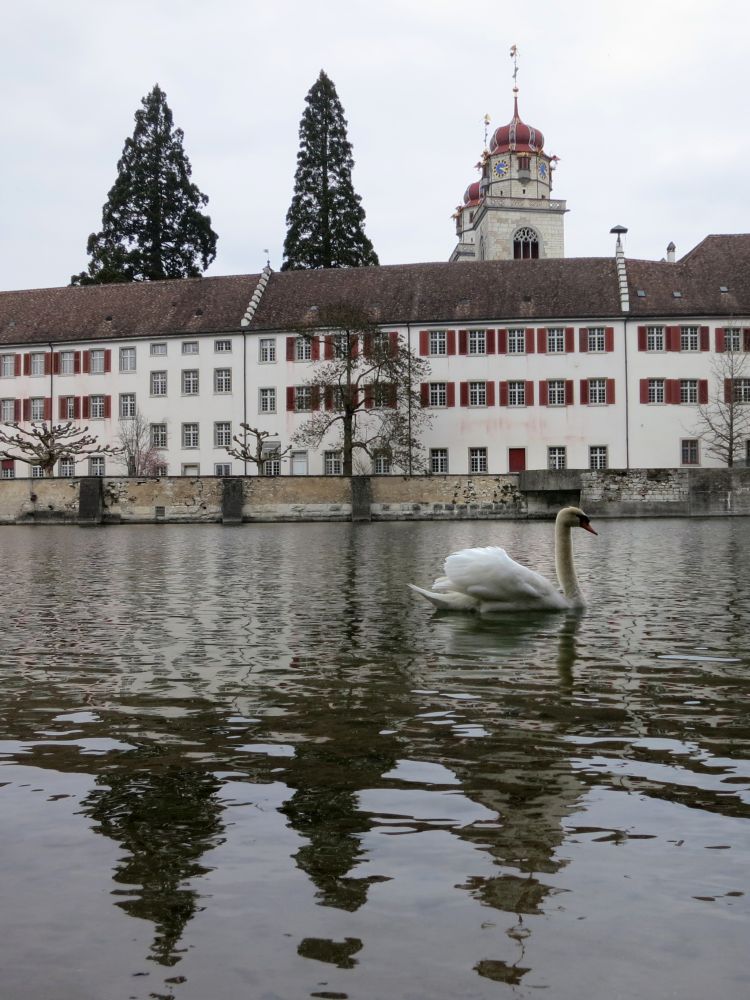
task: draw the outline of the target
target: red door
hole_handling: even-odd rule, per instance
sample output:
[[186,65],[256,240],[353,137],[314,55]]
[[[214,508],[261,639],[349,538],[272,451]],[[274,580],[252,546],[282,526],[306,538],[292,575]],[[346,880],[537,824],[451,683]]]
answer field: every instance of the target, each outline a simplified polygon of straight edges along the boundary
[[526,467],[526,453],[525,448],[509,448],[509,472],[513,473],[518,472],[525,471]]

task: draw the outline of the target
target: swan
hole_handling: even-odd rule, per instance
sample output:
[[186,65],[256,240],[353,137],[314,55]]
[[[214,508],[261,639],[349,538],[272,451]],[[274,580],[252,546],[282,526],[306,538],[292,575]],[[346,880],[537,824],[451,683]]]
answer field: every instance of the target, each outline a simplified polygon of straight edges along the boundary
[[555,524],[555,560],[557,576],[562,592],[541,575],[516,562],[501,547],[482,547],[460,550],[448,556],[444,564],[444,575],[436,579],[430,591],[408,583],[411,589],[425,598],[438,610],[459,611],[475,611],[483,613],[530,610],[565,610],[583,606],[585,602],[581,594],[574,566],[571,539],[571,528],[578,527],[596,535],[589,518],[580,508],[569,506],[559,510]]

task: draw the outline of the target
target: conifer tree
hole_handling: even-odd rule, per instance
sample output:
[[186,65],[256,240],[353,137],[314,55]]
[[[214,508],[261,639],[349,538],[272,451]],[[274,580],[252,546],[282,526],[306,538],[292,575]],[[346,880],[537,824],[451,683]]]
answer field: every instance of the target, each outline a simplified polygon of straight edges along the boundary
[[199,276],[215,258],[217,237],[210,224],[210,217],[200,210],[209,200],[191,180],[191,166],[183,147],[183,131],[174,128],[172,114],[163,91],[156,85],[142,101],[142,108],[136,112],[134,135],[127,139],[117,167],[118,175],[103,208],[101,232],[90,234],[87,246],[90,261],[87,270],[71,277],[71,284],[96,284]]
[[378,259],[371,242],[364,232],[365,215],[360,198],[354,191],[351,176],[353,165],[352,148],[347,136],[347,123],[333,83],[321,69],[320,76],[308,93],[299,131],[300,142],[293,198],[286,217],[287,233],[284,245],[282,270],[377,265]]

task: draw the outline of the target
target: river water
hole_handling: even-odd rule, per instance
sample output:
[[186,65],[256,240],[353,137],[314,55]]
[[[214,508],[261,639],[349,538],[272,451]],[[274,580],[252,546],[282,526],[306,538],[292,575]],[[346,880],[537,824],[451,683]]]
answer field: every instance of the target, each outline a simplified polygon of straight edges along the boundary
[[575,531],[577,569],[590,606],[580,615],[518,615],[510,619],[438,614],[406,588],[407,580],[429,585],[448,551],[474,544],[503,544],[517,559],[553,577],[552,523],[433,523],[14,528],[1,529],[0,848],[2,867],[0,970],[2,1000],[297,1000],[304,997],[420,1000],[552,997],[556,1000],[746,999],[750,993],[750,569],[750,521],[742,519],[599,521],[599,538]]

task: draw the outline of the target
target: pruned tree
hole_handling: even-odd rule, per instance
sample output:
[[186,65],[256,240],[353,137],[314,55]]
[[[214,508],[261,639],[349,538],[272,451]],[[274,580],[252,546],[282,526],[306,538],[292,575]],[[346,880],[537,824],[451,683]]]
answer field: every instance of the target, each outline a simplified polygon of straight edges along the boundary
[[162,461],[160,451],[152,444],[150,426],[145,416],[137,409],[133,417],[120,419],[117,437],[117,444],[120,450],[120,461],[124,464],[128,476],[156,476]]
[[318,449],[324,444],[342,453],[342,475],[352,476],[357,456],[367,456],[371,463],[381,459],[383,469],[399,469],[408,474],[421,470],[424,456],[419,437],[431,419],[429,412],[421,407],[418,387],[429,374],[429,363],[414,354],[395,332],[383,332],[362,307],[340,304],[319,310],[317,333],[306,327],[296,335],[314,343],[320,361],[314,365],[311,376],[303,385],[304,394],[290,396],[290,409],[310,409],[309,417],[292,438],[295,445]]
[[365,215],[360,198],[354,191],[351,175],[353,167],[352,148],[347,136],[347,122],[334,85],[323,70],[306,97],[306,106],[299,127],[300,148],[298,153],[293,196],[286,218],[287,232],[284,244],[282,270],[296,269],[352,267],[378,264],[378,258],[371,242],[364,232]]
[[233,436],[234,445],[224,447],[228,454],[244,462],[249,462],[255,465],[259,475],[266,473],[270,463],[281,462],[291,450],[291,445],[282,450],[280,442],[273,433],[252,427],[246,423],[240,423],[240,427],[244,432],[243,436],[237,435]]
[[[99,444],[97,437],[89,434],[87,426],[81,427],[70,422],[57,424],[42,422],[23,427],[16,422],[0,426],[0,457],[40,466],[45,477],[52,474],[56,463],[62,460],[80,461],[93,456],[118,455],[121,449],[115,446]],[[6,430],[9,426],[13,431]]]
[[724,350],[714,355],[711,363],[712,387],[707,403],[698,406],[696,423],[692,431],[703,443],[706,452],[730,468],[742,457],[744,443],[750,435],[750,354],[743,350],[739,338],[744,331],[726,329],[724,333],[725,339]]
[[210,217],[200,210],[209,200],[191,180],[191,166],[183,147],[183,131],[174,128],[172,114],[163,91],[156,85],[142,101],[142,108],[136,112],[134,136],[127,139],[117,167],[118,175],[103,208],[101,231],[90,235],[87,246],[90,261],[87,270],[71,277],[71,285],[154,280],[200,276],[216,256],[217,234],[212,230]]

